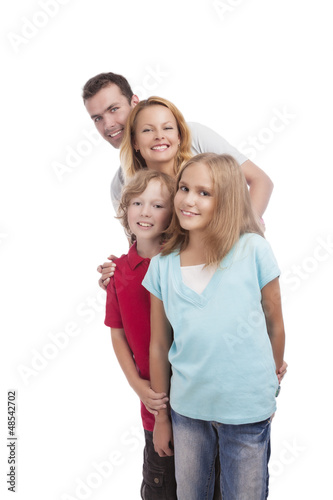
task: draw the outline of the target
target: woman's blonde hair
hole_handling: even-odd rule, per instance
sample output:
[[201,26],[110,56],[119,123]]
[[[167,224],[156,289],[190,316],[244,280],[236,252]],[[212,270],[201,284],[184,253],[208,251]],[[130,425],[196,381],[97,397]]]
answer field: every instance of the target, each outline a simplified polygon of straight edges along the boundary
[[[175,187],[176,183],[175,179],[164,173],[151,170],[143,170],[136,173],[134,177],[123,187],[122,194],[117,213],[117,217],[123,226],[126,234],[133,244],[137,237],[132,233],[128,223],[128,208],[132,199],[137,196],[141,195],[145,190],[151,180],[158,180],[160,183],[165,185],[170,195],[170,205],[171,209],[170,214],[170,221],[173,210],[173,203],[175,192]],[[161,244],[165,239],[165,230],[161,235]]]
[[[212,177],[215,202],[215,213],[207,227],[204,237],[206,252],[206,264],[219,264],[243,233],[255,233],[264,236],[259,224],[258,218],[253,211],[246,181],[240,166],[232,156],[226,155],[219,155],[212,153],[203,153],[192,158],[182,167],[177,177],[176,191],[179,187],[179,183],[186,168],[194,164],[203,163],[209,168]],[[162,255],[166,255],[175,250],[184,251],[189,242],[189,231],[182,228],[177,217],[174,213],[167,233],[170,237],[162,249]]]
[[177,174],[182,164],[192,157],[191,146],[191,134],[189,129],[182,114],[174,104],[167,100],[159,97],[154,96],[139,102],[132,110],[126,124],[120,151],[121,164],[126,178],[129,179],[139,170],[147,168],[146,162],[139,152],[135,151],[133,144],[137,119],[138,114],[144,109],[150,106],[159,105],[166,107],[172,112],[176,120],[180,137],[180,146],[177,154],[175,158],[174,169],[174,174]]

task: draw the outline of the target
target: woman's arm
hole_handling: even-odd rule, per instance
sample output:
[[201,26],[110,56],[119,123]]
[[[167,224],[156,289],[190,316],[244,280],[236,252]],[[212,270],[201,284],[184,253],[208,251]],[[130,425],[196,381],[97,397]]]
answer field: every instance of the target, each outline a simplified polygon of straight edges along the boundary
[[265,316],[268,334],[271,342],[276,368],[277,375],[283,364],[283,360],[285,343],[285,333],[282,312],[280,287],[278,277],[262,288],[262,305]]
[[[150,353],[150,367],[151,387],[155,392],[168,394],[170,383],[170,364],[168,360],[168,354],[172,341],[172,328],[165,314],[163,302],[151,293],[151,330]],[[155,424],[153,436],[155,451],[161,456],[169,456],[173,455],[173,445],[172,430],[168,407],[159,411],[159,413],[155,418]]]

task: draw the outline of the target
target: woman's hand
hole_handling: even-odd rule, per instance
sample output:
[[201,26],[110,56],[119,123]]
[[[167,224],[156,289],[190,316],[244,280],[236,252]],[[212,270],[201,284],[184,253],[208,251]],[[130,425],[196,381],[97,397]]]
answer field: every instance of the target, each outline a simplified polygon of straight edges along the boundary
[[103,265],[99,265],[97,269],[98,272],[102,274],[102,275],[98,282],[100,287],[105,291],[110,281],[110,279],[114,274],[114,272],[116,267],[116,263],[113,261],[117,259],[117,257],[113,255],[108,256],[109,262],[105,262]]

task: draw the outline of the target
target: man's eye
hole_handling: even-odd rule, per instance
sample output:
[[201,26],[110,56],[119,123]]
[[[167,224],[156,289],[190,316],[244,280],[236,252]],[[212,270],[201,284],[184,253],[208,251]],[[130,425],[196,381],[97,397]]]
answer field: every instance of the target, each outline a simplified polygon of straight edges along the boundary
[[163,208],[163,206],[158,204],[154,205],[155,208]]
[[94,120],[95,124],[96,123],[101,120],[101,117],[95,117]]
[[119,109],[119,107],[115,107],[110,110],[111,112],[112,113],[113,113]]
[[188,190],[187,187],[183,186],[182,186],[178,188],[180,189],[179,190],[186,192]]
[[200,194],[203,196],[210,196],[210,193],[209,193],[205,191],[201,191]]

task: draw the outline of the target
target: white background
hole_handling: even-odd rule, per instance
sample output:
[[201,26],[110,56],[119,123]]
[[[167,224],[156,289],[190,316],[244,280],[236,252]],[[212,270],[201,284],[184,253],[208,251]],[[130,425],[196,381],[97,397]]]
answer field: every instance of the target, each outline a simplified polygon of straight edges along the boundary
[[[108,330],[104,325],[104,292],[98,290],[96,268],[111,252],[118,255],[127,251],[127,242],[112,210],[109,193],[109,183],[118,165],[118,152],[95,135],[92,123],[82,103],[81,90],[87,78],[108,70],[125,75],[141,98],[158,94],[176,103],[188,121],[198,121],[216,130],[235,146],[249,149],[249,142],[257,142],[250,158],[268,173],[276,185],[265,217],[268,239],[271,243],[283,272],[282,286],[287,340],[285,357],[289,364],[272,430],[271,499],[328,498],[331,490],[331,458],[332,436],[330,429],[331,370],[332,300],[328,282],[333,263],[331,205],[332,30],[329,1],[287,0],[166,1],[47,0],[21,1],[3,3],[2,22],[1,134],[2,142],[0,233],[1,280],[1,405],[0,478],[2,498],[13,498],[7,490],[7,390],[17,391],[16,498],[22,500],[139,499],[143,444],[138,400],[126,383],[113,354]],[[277,113],[285,117],[276,122]],[[279,131],[271,128],[279,123]],[[60,163],[65,171],[59,174]]]

